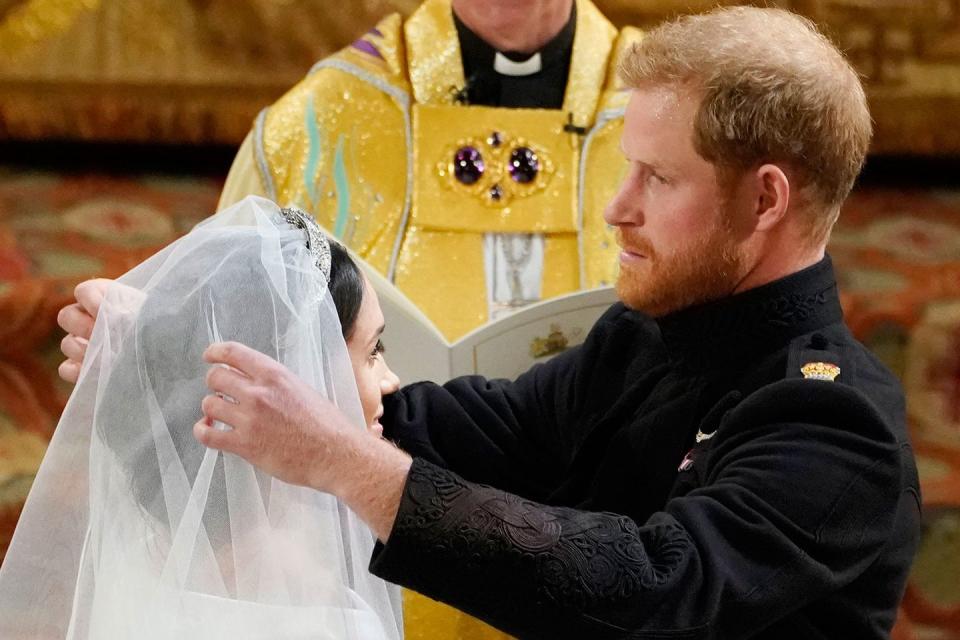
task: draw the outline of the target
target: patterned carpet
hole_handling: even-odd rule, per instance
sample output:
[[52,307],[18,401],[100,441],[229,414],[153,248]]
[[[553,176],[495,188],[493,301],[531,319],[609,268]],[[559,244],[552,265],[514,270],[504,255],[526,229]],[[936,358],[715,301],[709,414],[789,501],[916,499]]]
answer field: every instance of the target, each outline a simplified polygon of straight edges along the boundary
[[[912,435],[920,463],[926,511],[924,536],[895,637],[901,640],[941,640],[960,638],[960,462],[960,191],[867,189],[854,194],[844,212],[830,248],[839,270],[844,309],[854,331],[900,375],[907,392]],[[5,550],[36,469],[70,390],[55,377],[61,336],[55,320],[57,310],[71,299],[74,284],[90,276],[118,276],[187,230],[215,208],[220,180],[149,176],[119,177],[102,174],[62,175],[0,168],[0,509],[0,558]]]
[[72,290],[79,281],[92,276],[118,276],[182,234],[215,208],[221,184],[216,180],[195,180],[157,177],[119,178],[103,175],[81,175],[62,177],[53,174],[0,169],[0,378],[0,556],[5,551],[27,492],[71,388],[56,377],[61,333],[56,324],[57,311],[72,299]]
[[960,427],[960,191],[898,191],[873,189],[856,193],[847,204],[829,249],[837,265],[846,316],[854,332],[900,375],[906,392],[912,441],[918,457],[925,510],[925,531],[904,602],[901,638],[940,640],[960,638]]

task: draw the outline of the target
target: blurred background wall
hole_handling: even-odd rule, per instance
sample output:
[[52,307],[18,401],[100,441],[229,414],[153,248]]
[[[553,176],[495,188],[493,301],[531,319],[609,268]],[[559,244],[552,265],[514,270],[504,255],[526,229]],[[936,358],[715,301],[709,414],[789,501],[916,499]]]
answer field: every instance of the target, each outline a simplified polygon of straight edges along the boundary
[[[419,3],[409,0],[0,0],[0,558],[4,551],[42,455],[70,389],[56,379],[60,337],[54,317],[80,280],[94,276],[116,277],[212,213],[231,158],[257,112],[298,81],[316,60],[355,39],[390,11],[407,14]],[[960,0],[776,0],[759,3],[788,8],[812,17],[847,52],[866,80],[877,131],[867,168],[843,213],[830,249],[839,270],[846,314],[856,333],[900,375],[907,391],[912,434],[920,463],[926,509],[924,538],[897,630],[898,639],[960,639],[960,179]],[[650,26],[670,16],[738,2],[710,0],[595,0],[616,25]]]

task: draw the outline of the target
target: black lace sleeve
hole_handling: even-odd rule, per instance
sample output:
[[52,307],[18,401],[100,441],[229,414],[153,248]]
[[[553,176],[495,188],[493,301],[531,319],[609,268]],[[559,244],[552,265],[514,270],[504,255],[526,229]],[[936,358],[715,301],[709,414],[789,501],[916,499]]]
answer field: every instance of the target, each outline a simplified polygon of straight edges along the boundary
[[[651,618],[666,595],[699,572],[696,552],[686,531],[668,516],[641,529],[631,519],[619,515],[545,506],[490,487],[468,483],[454,473],[415,458],[389,546],[379,546],[370,568],[375,574],[455,606],[522,638],[590,638],[621,637],[627,629],[616,622],[623,617],[625,600],[632,602],[627,619]],[[450,584],[450,575],[457,575],[455,586]],[[407,564],[414,557],[416,566]]]

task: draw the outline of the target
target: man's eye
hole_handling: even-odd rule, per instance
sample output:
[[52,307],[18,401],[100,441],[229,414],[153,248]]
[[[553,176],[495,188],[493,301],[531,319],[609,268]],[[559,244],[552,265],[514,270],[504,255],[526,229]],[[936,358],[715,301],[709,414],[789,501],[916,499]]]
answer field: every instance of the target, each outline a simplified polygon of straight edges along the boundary
[[666,178],[654,172],[650,172],[648,175],[648,181],[653,183],[662,185],[668,182]]
[[385,347],[382,340],[378,339],[378,340],[373,350],[370,355],[373,359],[380,354],[384,353]]

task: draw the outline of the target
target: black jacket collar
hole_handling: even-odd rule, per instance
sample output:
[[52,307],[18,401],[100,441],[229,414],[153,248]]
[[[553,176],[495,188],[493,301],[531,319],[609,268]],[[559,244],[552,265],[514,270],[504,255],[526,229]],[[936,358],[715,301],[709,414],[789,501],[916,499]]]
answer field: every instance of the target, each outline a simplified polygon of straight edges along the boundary
[[727,364],[734,365],[736,360],[785,347],[795,338],[842,321],[843,316],[831,259],[827,255],[820,262],[796,273],[754,289],[713,302],[688,308],[657,319],[662,337],[672,360],[697,368],[713,368]]

